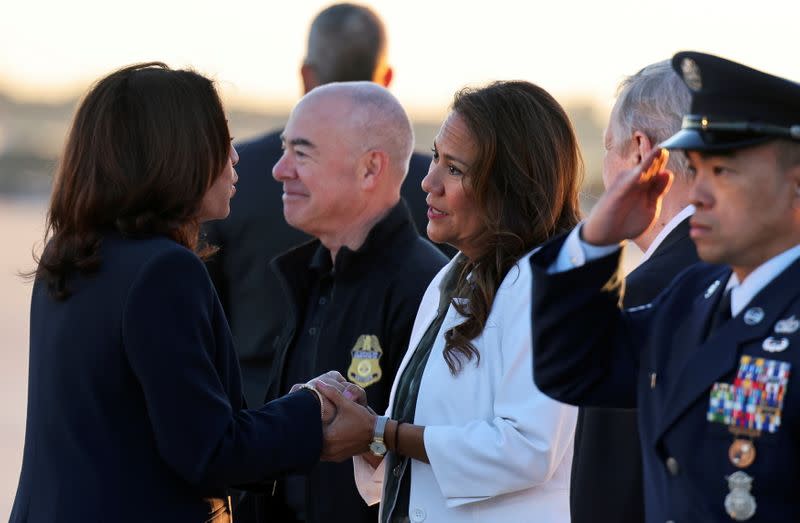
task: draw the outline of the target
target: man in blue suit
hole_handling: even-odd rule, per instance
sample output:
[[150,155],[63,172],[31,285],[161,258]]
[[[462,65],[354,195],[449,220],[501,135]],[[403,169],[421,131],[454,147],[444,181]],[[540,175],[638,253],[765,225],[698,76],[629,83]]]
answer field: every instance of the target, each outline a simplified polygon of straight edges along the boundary
[[[567,236],[546,244],[531,260],[534,273],[533,296],[534,380],[544,392],[559,400],[583,406],[637,407],[644,471],[646,521],[651,522],[800,521],[800,387],[791,378],[791,369],[800,365],[800,155],[800,85],[718,57],[684,51],[674,56],[672,64],[692,93],[691,112],[684,117],[682,129],[661,146],[686,153],[693,178],[689,197],[696,210],[690,221],[690,233],[702,262],[684,271],[653,303],[624,310],[618,305],[624,291],[619,271],[619,243],[642,234],[654,221],[673,175],[664,169],[667,151],[657,149],[638,167],[621,174],[596,205],[588,219]],[[615,481],[614,470],[608,470],[607,481]]]
[[[281,200],[282,188],[272,177],[272,169],[282,154],[280,129],[236,146],[241,160],[237,166],[239,192],[231,201],[231,212],[226,220],[209,223],[205,229],[208,241],[220,250],[209,263],[208,267],[232,330],[242,372],[244,392],[249,405],[260,405],[265,400],[265,386],[282,326],[278,322],[279,314],[273,314],[273,297],[282,293],[280,284],[269,268],[269,262],[274,256],[311,239],[308,235],[288,225],[284,220]],[[350,4],[337,4],[323,10],[312,23],[308,41],[307,54],[300,69],[305,94],[321,84],[348,81],[372,81],[387,88],[391,82],[394,70],[388,65],[386,31],[380,18],[369,8]],[[418,230],[424,235],[427,219],[427,205],[420,185],[430,163],[430,156],[414,153],[411,158],[407,176],[401,190]],[[444,253],[452,256],[453,250]]]
[[[644,519],[642,465],[635,409],[581,408],[578,413],[570,489],[570,508],[572,523],[595,523],[599,512],[615,523],[641,523]],[[690,94],[682,80],[673,70],[668,59],[647,66],[622,82],[604,137],[605,151],[603,166],[603,182],[608,188],[620,172],[638,165],[658,144],[680,130],[682,116],[689,110]],[[641,262],[626,278],[623,304],[626,308],[643,305],[654,300],[678,273],[698,260],[694,244],[689,236],[689,218],[695,209],[688,203],[691,177],[688,172],[686,158],[682,155],[673,155],[669,166],[675,176],[670,190],[663,198],[660,216],[654,226],[632,241],[644,252]],[[612,467],[617,481],[604,481]]]

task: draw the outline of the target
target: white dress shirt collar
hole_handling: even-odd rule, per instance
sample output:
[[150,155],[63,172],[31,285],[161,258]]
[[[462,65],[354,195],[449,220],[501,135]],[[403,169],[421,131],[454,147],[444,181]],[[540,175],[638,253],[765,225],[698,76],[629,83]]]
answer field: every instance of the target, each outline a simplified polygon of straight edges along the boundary
[[654,239],[645,252],[640,262],[641,263],[648,259],[669,234],[682,222],[688,217],[694,214],[695,210],[694,206],[690,204],[684,208],[669,221]]
[[732,316],[735,316],[744,309],[757,294],[796,260],[800,257],[800,245],[796,245],[760,265],[745,278],[743,282],[739,282],[737,275],[732,273],[726,285],[726,290],[731,289],[731,308]]

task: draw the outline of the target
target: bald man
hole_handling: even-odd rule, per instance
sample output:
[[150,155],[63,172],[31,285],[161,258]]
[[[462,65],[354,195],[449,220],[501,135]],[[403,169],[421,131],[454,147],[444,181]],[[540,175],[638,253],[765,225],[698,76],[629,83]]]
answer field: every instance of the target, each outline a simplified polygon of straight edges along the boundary
[[[303,383],[328,370],[337,370],[349,380],[365,388],[369,405],[377,412],[385,412],[393,379],[408,343],[417,308],[428,283],[447,260],[429,241],[420,237],[400,194],[413,144],[413,130],[404,109],[386,89],[369,81],[323,85],[307,94],[292,111],[282,136],[284,152],[273,168],[273,177],[282,184],[283,215],[289,224],[316,239],[274,258],[270,268],[281,283],[282,294],[271,296],[270,310],[283,312],[278,319],[283,327],[275,347],[275,363],[267,386],[269,398],[281,396],[296,383]],[[357,493],[351,462],[321,463],[307,476],[293,476],[278,482],[275,494],[264,498],[261,521],[342,521],[372,523],[378,519],[377,507],[367,507]]]
[[[231,200],[231,211],[228,219],[209,223],[204,227],[208,241],[220,249],[207,265],[231,328],[240,365],[245,396],[250,406],[258,406],[264,402],[264,384],[272,364],[275,346],[281,327],[274,319],[271,297],[281,292],[279,283],[268,269],[268,263],[274,256],[309,239],[308,235],[286,223],[282,216],[281,187],[271,176],[273,167],[281,156],[281,130],[276,130],[237,145],[240,160],[236,167],[239,178],[237,196]],[[388,59],[386,30],[379,16],[370,8],[355,4],[343,3],[328,6],[315,17],[309,30],[306,53],[299,69],[304,93],[327,83],[350,81],[370,81],[387,88],[394,75]],[[420,184],[429,167],[430,156],[414,153],[406,167],[408,174],[401,190],[420,233],[424,235],[427,224],[427,204]],[[454,249],[444,245],[439,248],[449,256],[454,255]]]

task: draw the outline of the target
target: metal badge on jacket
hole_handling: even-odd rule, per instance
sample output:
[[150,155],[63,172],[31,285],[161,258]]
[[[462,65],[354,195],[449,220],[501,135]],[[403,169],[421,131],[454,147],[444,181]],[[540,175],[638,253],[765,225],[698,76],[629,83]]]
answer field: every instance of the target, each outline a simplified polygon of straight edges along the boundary
[[380,359],[383,353],[378,337],[375,335],[366,335],[360,335],[351,351],[352,359],[347,374],[350,381],[364,388],[380,381],[382,375],[382,371],[380,365]]

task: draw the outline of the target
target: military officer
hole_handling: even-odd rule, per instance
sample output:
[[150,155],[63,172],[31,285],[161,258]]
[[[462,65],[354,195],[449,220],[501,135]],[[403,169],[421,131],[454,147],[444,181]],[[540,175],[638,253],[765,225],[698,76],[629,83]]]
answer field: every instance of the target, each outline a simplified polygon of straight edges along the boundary
[[[678,133],[668,139],[637,168],[621,174],[596,205],[587,220],[568,235],[549,242],[531,259],[533,270],[534,379],[540,389],[557,400],[582,406],[638,407],[645,483],[646,522],[800,521],[800,379],[792,377],[800,366],[800,85],[715,56],[685,51],[674,56],[672,64],[692,92],[691,108]],[[653,303],[623,311],[618,305],[624,293],[619,265],[621,241],[639,236],[657,217],[661,199],[670,186],[672,174],[664,169],[668,149],[687,155],[693,177],[689,198],[696,209],[689,231],[702,261],[683,272]]]

